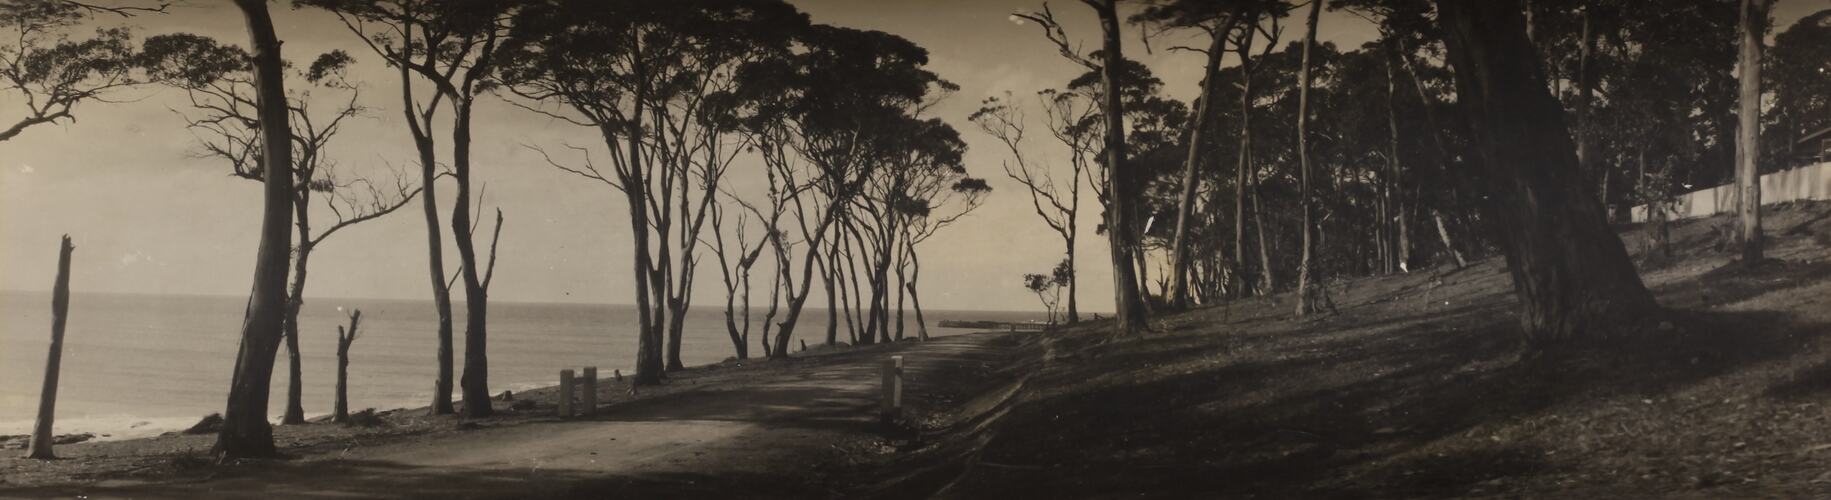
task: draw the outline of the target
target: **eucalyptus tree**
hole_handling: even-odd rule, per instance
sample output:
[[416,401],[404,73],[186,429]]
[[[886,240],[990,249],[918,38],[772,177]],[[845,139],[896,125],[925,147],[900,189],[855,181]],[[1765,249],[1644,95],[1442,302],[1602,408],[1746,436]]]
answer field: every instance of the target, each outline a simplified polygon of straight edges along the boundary
[[[898,280],[912,302],[917,322],[918,339],[926,341],[929,337],[919,298],[920,254],[916,248],[943,229],[970,214],[983,204],[984,198],[993,190],[984,179],[967,176],[964,169],[948,169],[926,178],[927,182],[917,184],[908,198],[910,206],[905,212],[906,219],[901,226],[904,232],[897,268]],[[898,339],[902,338],[902,293],[899,289],[898,314]],[[1069,274],[1064,279],[1072,281],[1072,272],[1063,270]]]
[[261,129],[261,165],[264,187],[262,221],[251,293],[241,333],[241,339],[220,432],[211,452],[221,460],[271,456],[275,453],[271,426],[267,421],[267,407],[273,363],[283,331],[286,296],[288,252],[292,242],[287,226],[292,220],[292,140],[280,49],[281,43],[275,33],[265,0],[236,0],[249,31],[256,115],[264,125]]
[[[944,124],[916,117],[917,112],[934,98],[957,88],[927,69],[927,51],[899,36],[816,24],[799,34],[788,57],[763,59],[746,65],[740,72],[745,131],[752,136],[765,163],[792,192],[791,205],[804,249],[797,273],[784,245],[778,244],[778,265],[787,287],[786,312],[768,355],[784,357],[810,290],[815,266],[828,237],[839,237],[834,228],[867,192],[866,187],[897,154],[908,153],[905,137]],[[792,274],[800,274],[798,286]]]
[[1180,46],[1172,48],[1200,52],[1205,58],[1195,109],[1184,136],[1186,151],[1179,181],[1174,232],[1170,242],[1170,276],[1166,300],[1172,308],[1186,308],[1191,306],[1189,273],[1193,265],[1189,258],[1191,223],[1199,182],[1198,169],[1203,157],[1204,133],[1212,127],[1213,105],[1218,93],[1220,67],[1232,35],[1248,10],[1260,8],[1249,2],[1209,2],[1185,0],[1162,0],[1152,3],[1130,20],[1166,32],[1193,30],[1208,38],[1206,49]]
[[1440,0],[1436,2],[1455,74],[1459,104],[1472,128],[1482,168],[1475,173],[1475,185],[1484,199],[1522,306],[1521,321],[1527,340],[1539,345],[1576,339],[1628,334],[1658,306],[1641,281],[1620,240],[1608,225],[1601,204],[1577,180],[1575,149],[1558,102],[1551,96],[1527,35],[1521,6],[1518,1],[1467,2]]
[[[22,112],[24,116],[0,122],[0,143],[13,138],[32,126],[76,121],[75,107],[86,102],[109,102],[113,93],[141,82],[136,76],[138,52],[131,42],[131,31],[125,28],[101,28],[90,37],[72,39],[68,33],[99,14],[115,14],[125,17],[140,13],[162,12],[165,5],[143,6],[106,6],[63,0],[0,0],[0,32],[7,32],[0,44],[0,93],[9,103],[0,112]],[[14,109],[16,102],[24,109]]]
[[1303,40],[1297,115],[1297,130],[1296,139],[1301,183],[1298,194],[1302,220],[1298,227],[1301,232],[1300,259],[1297,270],[1296,316],[1300,318],[1317,310],[1316,300],[1326,300],[1321,297],[1323,287],[1313,281],[1312,260],[1315,246],[1312,239],[1317,231],[1312,215],[1312,189],[1309,139],[1310,107],[1310,96],[1313,85],[1312,49],[1315,44],[1321,10],[1326,0],[1309,0],[1310,4],[1305,36]]
[[1768,17],[1767,0],[1740,0],[1740,16],[1739,33],[1740,55],[1737,66],[1740,87],[1736,147],[1736,175],[1740,253],[1743,265],[1753,268],[1764,260],[1764,240],[1760,213],[1761,193],[1759,165],[1761,160],[1760,135],[1762,99],[1761,67],[1763,63],[1763,38],[1771,23]]
[[995,138],[1006,148],[1009,158],[1002,165],[1005,176],[1025,187],[1036,215],[1061,238],[1064,249],[1063,265],[1065,272],[1065,321],[1070,324],[1078,323],[1076,242],[1078,237],[1082,178],[1087,175],[1088,163],[1094,152],[1094,136],[1075,132],[1080,125],[1088,122],[1098,112],[1090,101],[1076,98],[1073,94],[1047,89],[1037,93],[1040,108],[1044,111],[1046,130],[1067,149],[1066,182],[1059,181],[1057,172],[1061,168],[1039,162],[1026,152],[1028,118],[1021,103],[1015,102],[1008,93],[1004,96],[987,98],[969,118],[983,132]]
[[[1131,207],[1131,175],[1123,169],[1126,152],[1124,113],[1119,87],[1122,77],[1121,64],[1105,64],[1093,57],[1082,54],[1046,5],[1041,12],[1020,12],[1013,15],[1038,24],[1047,40],[1057,48],[1063,57],[1092,71],[1099,71],[1104,89],[1101,108],[1104,119],[1103,164],[1110,172],[1105,181],[1111,196],[1106,209],[1109,246],[1114,269],[1115,305],[1115,331],[1120,334],[1140,333],[1148,328],[1148,317],[1136,265],[1137,239],[1129,229],[1135,227]],[[1105,62],[1124,61],[1116,0],[1082,0],[1098,16],[1102,34],[1100,52]]]
[[[287,404],[281,423],[304,424],[298,318],[304,299],[308,264],[313,251],[331,235],[347,227],[392,213],[407,204],[420,190],[395,174],[390,186],[359,175],[338,175],[336,162],[327,155],[331,140],[341,131],[345,120],[363,114],[359,89],[345,78],[346,67],[354,60],[340,50],[321,54],[307,69],[289,72],[297,80],[286,99],[294,148],[292,200],[296,242],[291,253],[292,269],[284,316],[284,332],[289,364]],[[143,63],[152,78],[184,91],[194,111],[186,116],[187,126],[198,136],[205,156],[227,161],[235,177],[258,181],[264,179],[259,140],[262,130],[248,52],[195,34],[170,34],[146,39]],[[311,217],[315,195],[322,195],[323,206],[336,220],[328,227],[314,231]],[[314,112],[313,103],[334,105],[329,113]]]
[[[480,265],[474,237],[479,217],[473,214],[471,165],[472,115],[477,96],[496,86],[496,67],[514,16],[524,2],[520,0],[294,0],[298,4],[314,6],[334,13],[368,48],[399,73],[403,112],[419,158],[429,257],[429,271],[438,321],[438,368],[432,410],[436,415],[454,413],[451,401],[453,361],[452,319],[450,289],[457,280],[464,284],[466,307],[464,370],[460,380],[466,417],[483,417],[494,413],[489,401],[487,343],[488,288],[493,277],[496,237],[500,235],[502,215],[498,209],[487,264]],[[446,277],[435,180],[443,175],[453,178],[455,191],[448,223],[459,254],[458,277]],[[441,105],[450,101],[451,145],[450,172],[440,173],[433,130]],[[419,96],[415,90],[416,81],[433,87],[429,96]]]
[[736,133],[735,92],[740,84],[738,69],[749,62],[782,57],[805,17],[787,4],[705,0],[684,2],[590,1],[558,2],[526,10],[518,21],[517,41],[506,76],[509,90],[533,103],[524,107],[598,130],[611,159],[610,169],[599,168],[588,156],[575,166],[548,157],[552,166],[608,186],[624,195],[632,234],[639,329],[636,382],[642,384],[660,383],[663,370],[681,368],[679,345],[691,293],[701,230],[715,210],[721,179],[738,154],[748,147],[748,136]]

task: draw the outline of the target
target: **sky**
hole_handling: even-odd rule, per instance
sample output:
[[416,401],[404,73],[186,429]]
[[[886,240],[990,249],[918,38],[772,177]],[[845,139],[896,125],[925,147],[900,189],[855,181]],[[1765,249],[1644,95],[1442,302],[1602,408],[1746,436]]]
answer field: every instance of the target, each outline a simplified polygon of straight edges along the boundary
[[[0,290],[48,290],[54,274],[59,234],[75,239],[72,287],[79,292],[243,295],[251,284],[261,204],[259,184],[230,176],[227,163],[199,157],[197,140],[177,113],[188,105],[178,91],[148,87],[113,94],[118,103],[88,103],[76,109],[77,122],[37,126],[0,145]],[[982,207],[921,246],[922,302],[931,309],[1028,310],[1039,307],[1020,279],[1025,272],[1046,272],[1064,253],[1059,237],[1038,219],[1022,186],[1002,176],[1003,148],[966,119],[984,98],[1009,93],[1022,98],[1059,86],[1085,70],[1062,58],[1033,25],[1015,24],[1011,12],[1042,9],[1035,0],[793,0],[815,22],[898,34],[930,50],[930,69],[962,88],[933,112],[961,131],[969,147],[965,162],[971,175],[987,178],[995,190]],[[558,151],[572,144],[604,154],[601,140],[589,130],[524,111],[488,95],[479,100],[472,147],[475,182],[487,186],[486,206],[505,212],[499,262],[490,296],[494,301],[632,303],[629,236],[622,194],[547,166],[528,145]],[[389,167],[411,169],[415,156],[399,110],[398,78],[331,15],[274,4],[273,14],[285,57],[303,64],[326,50],[343,49],[357,58],[350,79],[360,84],[368,114],[350,123],[331,145],[331,154],[345,171],[385,177]],[[428,295],[424,220],[417,201],[395,214],[345,229],[327,240],[313,255],[307,297],[427,299]],[[126,20],[103,18],[96,25],[132,25],[140,36],[188,31],[244,46],[247,36],[239,13],[227,1],[193,0],[164,13]],[[1111,276],[1104,240],[1093,232],[1099,210],[1091,198],[1082,202],[1080,255],[1081,309],[1085,312],[1111,311]],[[1166,94],[1187,101],[1196,93],[1202,60],[1194,53],[1165,50],[1174,40],[1156,40],[1147,54],[1135,26],[1126,25],[1126,54],[1149,65],[1166,84]],[[1375,37],[1374,25],[1352,14],[1329,12],[1322,19],[1319,38],[1351,49]],[[1071,36],[1090,50],[1100,43],[1093,13],[1077,1],[1058,1],[1051,5]],[[716,261],[707,255],[695,299],[697,304],[723,304]],[[1774,9],[1778,27],[1813,11],[1814,0],[1782,0]],[[18,117],[16,95],[0,93],[0,118]],[[1060,164],[1061,153],[1036,140],[1028,153]],[[450,188],[441,185],[442,217],[449,214]],[[455,253],[446,230],[448,269],[455,270]],[[757,177],[739,176],[732,182],[756,184]],[[811,304],[824,304],[817,286]],[[737,170],[760,168],[740,160]],[[488,223],[477,234],[487,239]]]

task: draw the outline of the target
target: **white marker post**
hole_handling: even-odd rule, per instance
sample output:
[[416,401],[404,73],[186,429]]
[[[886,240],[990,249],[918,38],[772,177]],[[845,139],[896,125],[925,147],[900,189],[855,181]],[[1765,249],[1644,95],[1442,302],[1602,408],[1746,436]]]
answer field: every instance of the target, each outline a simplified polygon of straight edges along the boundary
[[597,385],[598,380],[596,366],[588,366],[583,368],[583,374],[582,415],[589,416],[594,415],[597,404],[597,394],[598,390]]
[[572,400],[574,392],[574,372],[570,369],[562,369],[560,373],[560,378],[559,393],[557,397],[558,405],[557,416],[561,418],[570,418],[573,414]]
[[891,421],[899,416],[901,407],[903,356],[893,356],[884,361],[882,368],[882,385],[881,416],[887,421]]

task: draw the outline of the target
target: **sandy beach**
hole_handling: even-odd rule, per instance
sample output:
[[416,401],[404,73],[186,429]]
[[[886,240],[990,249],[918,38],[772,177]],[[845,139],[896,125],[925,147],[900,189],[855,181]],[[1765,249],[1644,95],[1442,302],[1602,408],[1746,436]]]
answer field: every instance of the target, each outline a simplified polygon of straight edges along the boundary
[[[863,472],[901,448],[916,446],[922,436],[966,421],[961,403],[1010,380],[1009,361],[1025,351],[1015,335],[988,333],[859,348],[839,348],[777,361],[729,362],[683,370],[663,386],[632,395],[626,385],[603,376],[598,416],[562,420],[555,417],[553,388],[517,393],[514,400],[534,400],[534,409],[508,412],[511,401],[496,401],[504,416],[465,423],[454,417],[427,417],[423,408],[381,412],[384,424],[370,427],[318,423],[274,428],[286,458],[214,466],[206,456],[214,435],[178,435],[58,447],[62,460],[38,461],[9,456],[1,461],[0,496],[34,498],[243,498],[259,496],[305,498],[469,498],[594,497],[652,492],[688,497],[715,492],[739,492],[758,497],[838,496],[848,488],[868,488]],[[906,415],[901,424],[883,425],[877,418],[879,361],[894,354],[907,357]]]

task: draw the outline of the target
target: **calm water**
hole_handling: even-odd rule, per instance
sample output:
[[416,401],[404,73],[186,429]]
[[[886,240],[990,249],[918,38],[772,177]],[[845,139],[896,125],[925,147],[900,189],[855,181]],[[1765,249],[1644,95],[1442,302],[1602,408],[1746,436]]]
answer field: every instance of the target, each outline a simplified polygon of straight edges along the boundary
[[[205,414],[221,411],[232,370],[245,303],[245,297],[78,294],[72,296],[57,407],[57,433],[96,432],[119,438],[149,435],[188,426]],[[412,407],[428,405],[436,370],[435,318],[430,301],[355,299],[316,299],[306,302],[300,318],[305,412],[310,416],[329,413],[334,385],[336,326],[347,323],[341,308],[360,308],[364,314],[359,337],[351,350],[350,393],[352,409]],[[489,349],[492,393],[553,384],[560,368],[594,365],[607,377],[612,368],[630,372],[634,360],[636,311],[629,305],[491,303]],[[0,292],[0,434],[28,434],[35,414],[51,321],[49,293]],[[716,362],[733,355],[721,308],[701,308],[688,315],[681,356],[688,366]],[[925,311],[931,335],[952,335],[968,331],[937,327],[941,319],[1024,321],[1041,318],[1039,314],[1020,312]],[[809,309],[797,329],[796,338],[824,339],[826,311]],[[270,412],[277,416],[284,408],[286,353],[282,346],[276,366]],[[462,364],[462,307],[458,307],[455,358]],[[753,354],[761,315],[757,312],[752,334]],[[912,311],[907,315],[908,335],[915,335]]]

